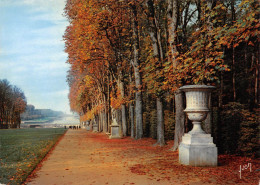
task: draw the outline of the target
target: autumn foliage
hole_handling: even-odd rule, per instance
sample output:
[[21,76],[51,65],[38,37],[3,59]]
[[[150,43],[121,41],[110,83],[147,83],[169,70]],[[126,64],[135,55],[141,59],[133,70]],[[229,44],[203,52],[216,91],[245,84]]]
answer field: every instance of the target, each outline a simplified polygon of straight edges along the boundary
[[25,112],[26,109],[27,101],[23,91],[19,88],[16,86],[11,85],[7,79],[1,80],[0,78],[0,129],[3,128],[7,129],[8,128],[16,128],[20,126],[21,120],[20,114],[24,112]]
[[[71,67],[67,78],[70,89],[69,95],[71,110],[80,114],[82,121],[91,121],[99,124],[99,131],[109,132],[109,126],[111,122],[111,108],[115,109],[117,113],[117,119],[124,135],[128,135],[147,136],[153,136],[160,131],[155,128],[162,127],[169,136],[169,130],[174,128],[171,118],[175,115],[174,92],[181,86],[187,84],[208,84],[215,85],[218,89],[212,94],[213,104],[221,113],[223,106],[231,102],[236,102],[244,105],[248,111],[254,113],[259,104],[259,5],[257,1],[241,0],[220,1],[190,0],[181,1],[171,0],[166,1],[148,0],[135,1],[131,0],[105,0],[101,1],[87,0],[68,0],[64,11],[70,23],[64,35],[66,46],[65,50],[68,54],[68,62]],[[139,121],[142,121],[142,130],[138,130]],[[164,136],[164,131],[155,137]],[[155,107],[154,102],[160,103]],[[184,130],[188,131],[188,124]],[[167,113],[166,119],[162,116]],[[163,140],[160,145],[164,144]]]

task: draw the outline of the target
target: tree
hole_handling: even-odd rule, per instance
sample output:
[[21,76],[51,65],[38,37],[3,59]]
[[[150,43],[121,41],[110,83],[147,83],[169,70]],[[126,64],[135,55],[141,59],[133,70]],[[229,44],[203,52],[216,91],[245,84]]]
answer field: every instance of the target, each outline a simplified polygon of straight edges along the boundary
[[[169,116],[164,117],[165,109],[175,109],[172,114],[176,113],[175,124],[175,143],[173,150],[177,149],[184,131],[184,119],[182,95],[177,90],[180,86],[188,84],[207,84],[216,85],[220,95],[212,94],[212,106],[217,106],[221,109],[223,105],[228,104],[230,100],[246,104],[252,112],[259,105],[259,40],[258,36],[259,32],[258,12],[259,6],[256,1],[238,0],[219,1],[193,0],[180,1],[174,0],[161,1],[155,0],[144,0],[140,1],[130,0],[107,0],[99,1],[67,0],[65,11],[70,23],[64,35],[68,57],[68,62],[71,66],[67,79],[70,87],[70,98],[71,108],[81,115],[82,120],[96,119],[100,130],[106,131],[109,125],[111,114],[110,109],[114,108],[117,112],[117,120],[121,126],[123,135],[128,135],[130,127],[127,123],[126,111],[129,106],[131,125],[131,137],[134,137],[134,126],[135,130],[135,138],[139,139],[145,136],[157,137],[157,144],[164,145],[164,129]],[[212,117],[208,116],[206,123],[206,131],[210,133]],[[156,134],[151,133],[158,128]],[[151,105],[156,102],[157,106]],[[132,110],[135,105],[135,112]]]
[[[152,42],[153,54],[153,60],[149,62],[148,66],[149,65],[151,65],[155,67],[155,72],[157,76],[154,83],[158,83],[157,88],[155,91],[156,96],[157,114],[157,143],[154,145],[158,145],[161,146],[165,145],[164,135],[164,131],[163,104],[163,91],[161,87],[162,82],[164,77],[160,74],[160,70],[162,70],[162,68],[164,60],[164,53],[162,45],[161,33],[159,25],[159,22],[156,15],[154,1],[152,0],[147,0],[146,2],[147,10],[148,8],[147,14],[149,22],[150,27],[148,31]],[[159,12],[161,11],[159,8]]]
[[23,92],[20,88],[11,85],[8,80],[4,79],[5,80],[0,80],[0,128],[9,128],[7,127],[15,128],[20,127],[21,119],[19,115],[25,111],[27,102],[26,103],[26,98]]
[[143,115],[142,108],[143,110],[142,101],[142,79],[140,71],[140,67],[139,50],[140,50],[139,41],[138,17],[137,12],[138,5],[136,1],[132,1],[134,2],[131,2],[132,16],[131,20],[132,20],[133,43],[133,63],[132,63],[134,71],[135,83],[136,92],[135,93],[135,106],[136,126],[136,134],[135,138],[137,139],[141,139],[143,136]]

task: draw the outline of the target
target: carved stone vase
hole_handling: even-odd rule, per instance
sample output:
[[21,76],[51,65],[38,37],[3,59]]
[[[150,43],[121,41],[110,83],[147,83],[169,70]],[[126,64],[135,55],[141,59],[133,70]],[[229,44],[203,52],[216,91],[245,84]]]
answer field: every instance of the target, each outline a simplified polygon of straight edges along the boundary
[[201,127],[201,122],[205,120],[209,111],[208,103],[211,91],[215,88],[214,86],[198,85],[187,85],[180,88],[181,91],[185,92],[186,100],[186,108],[184,111],[193,124],[193,129],[188,133],[183,136],[179,148],[179,161],[181,164],[195,166],[217,166],[217,148],[213,142],[213,139],[210,134],[206,134]]

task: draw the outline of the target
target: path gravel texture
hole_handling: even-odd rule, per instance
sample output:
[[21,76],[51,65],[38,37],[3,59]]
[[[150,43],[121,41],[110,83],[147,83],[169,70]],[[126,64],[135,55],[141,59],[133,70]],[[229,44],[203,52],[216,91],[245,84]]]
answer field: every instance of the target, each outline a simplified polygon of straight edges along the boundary
[[[68,131],[49,156],[43,163],[40,169],[36,171],[35,178],[29,179],[28,185],[69,185],[73,184],[78,185],[104,185],[109,184],[113,185],[134,184],[146,185],[159,184],[172,184],[167,180],[157,181],[157,179],[150,179],[142,174],[136,174],[131,172],[131,166],[134,166],[135,160],[131,161],[131,157],[127,156],[125,158],[121,157],[120,152],[124,152],[121,147],[116,148],[117,142],[108,139],[107,135],[100,133],[94,133],[83,130],[68,130]],[[127,145],[125,149],[127,151]]]

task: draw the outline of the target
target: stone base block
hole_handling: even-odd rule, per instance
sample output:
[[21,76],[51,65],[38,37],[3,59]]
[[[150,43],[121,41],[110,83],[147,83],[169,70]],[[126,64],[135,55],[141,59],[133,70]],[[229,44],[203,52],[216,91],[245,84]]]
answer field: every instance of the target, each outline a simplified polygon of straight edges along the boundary
[[90,126],[86,126],[86,130],[89,131],[91,130],[91,127]]
[[98,126],[99,125],[95,124],[93,126],[93,132],[98,132]]
[[117,139],[122,137],[119,135],[119,125],[111,125],[111,136],[110,134],[109,139]]
[[179,147],[179,161],[181,164],[195,166],[217,166],[217,156],[218,156],[217,152],[217,148],[213,142],[213,138],[208,134],[185,134],[182,139],[182,141]]

